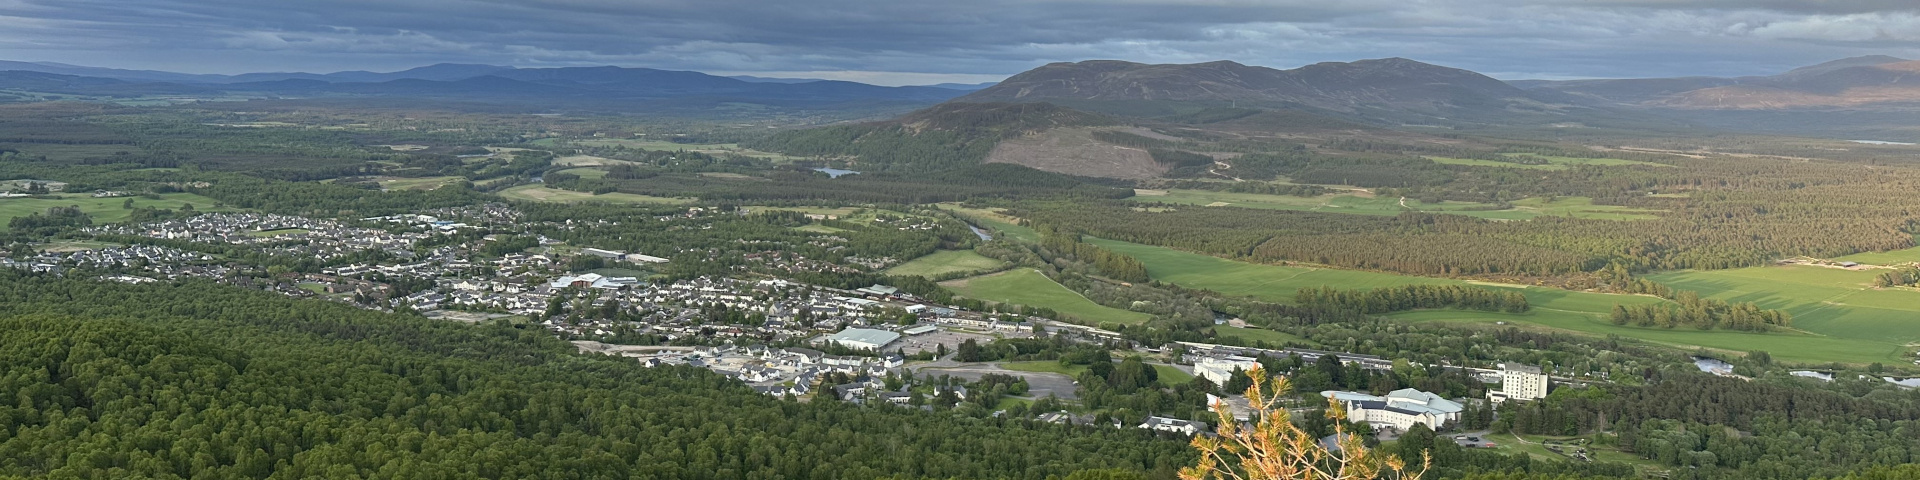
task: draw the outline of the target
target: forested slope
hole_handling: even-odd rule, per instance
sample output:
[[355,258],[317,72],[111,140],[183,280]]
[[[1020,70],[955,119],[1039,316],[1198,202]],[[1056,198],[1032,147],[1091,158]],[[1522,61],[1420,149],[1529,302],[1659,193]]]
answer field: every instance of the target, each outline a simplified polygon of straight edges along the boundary
[[976,164],[984,159],[1001,140],[1057,127],[1112,125],[1115,119],[1045,103],[945,103],[888,121],[788,131],[745,145],[752,148],[801,156],[853,157],[855,168],[865,172],[925,173]]
[[796,403],[769,398],[707,371],[683,368],[644,369],[627,359],[581,356],[544,333],[501,326],[466,326],[201,283],[174,286],[105,284],[0,271],[0,390],[13,394],[0,397],[0,476],[77,478],[1043,478],[1082,469],[1114,467],[1165,473],[1191,459],[1184,443],[1152,439],[1137,431],[1070,431],[1063,427],[886,408],[870,409],[833,402]]

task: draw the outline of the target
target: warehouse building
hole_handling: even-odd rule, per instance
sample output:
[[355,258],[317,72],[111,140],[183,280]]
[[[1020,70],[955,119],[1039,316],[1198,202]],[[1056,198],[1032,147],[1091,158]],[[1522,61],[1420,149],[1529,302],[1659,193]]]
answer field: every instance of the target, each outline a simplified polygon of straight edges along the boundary
[[814,343],[835,343],[844,347],[857,349],[878,351],[901,337],[899,333],[883,330],[859,328],[848,328],[840,332],[817,338]]

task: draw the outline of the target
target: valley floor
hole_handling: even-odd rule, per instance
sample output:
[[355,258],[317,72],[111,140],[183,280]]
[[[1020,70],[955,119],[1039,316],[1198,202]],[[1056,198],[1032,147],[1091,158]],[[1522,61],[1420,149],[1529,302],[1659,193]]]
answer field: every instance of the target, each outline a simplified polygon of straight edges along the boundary
[[1814,267],[1761,267],[1735,270],[1674,272],[1653,276],[1654,280],[1682,289],[1695,290],[1708,297],[1732,301],[1754,301],[1767,308],[1784,308],[1795,315],[1795,330],[1765,333],[1712,330],[1649,328],[1613,325],[1607,317],[1612,306],[1666,302],[1651,296],[1609,294],[1313,267],[1253,264],[1155,246],[1092,238],[1092,243],[1143,261],[1155,280],[1280,303],[1292,303],[1297,289],[1329,286],[1351,290],[1411,284],[1476,284],[1483,287],[1517,289],[1527,296],[1533,311],[1519,314],[1455,310],[1429,310],[1397,313],[1388,316],[1406,321],[1505,324],[1598,335],[1616,335],[1684,348],[1698,347],[1735,352],[1762,350],[1781,360],[1808,363],[1840,362],[1865,363],[1898,361],[1910,342],[1920,341],[1920,290],[1875,290],[1865,286],[1874,273]]

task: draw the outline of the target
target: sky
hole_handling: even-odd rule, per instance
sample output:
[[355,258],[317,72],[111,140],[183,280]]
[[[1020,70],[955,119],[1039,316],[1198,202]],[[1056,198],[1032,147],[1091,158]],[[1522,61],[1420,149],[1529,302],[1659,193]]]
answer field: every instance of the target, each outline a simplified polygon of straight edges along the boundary
[[0,59],[196,73],[390,71],[443,62],[539,67],[609,65],[702,71],[715,74],[840,79],[887,85],[990,82],[1049,62],[1112,59],[1152,63],[1197,63],[1221,59],[1286,69],[1317,62],[1399,57],[1473,70],[1503,79],[1539,79],[1763,75],[1843,57],[1878,54],[1920,59],[1920,0],[451,0],[0,0]]

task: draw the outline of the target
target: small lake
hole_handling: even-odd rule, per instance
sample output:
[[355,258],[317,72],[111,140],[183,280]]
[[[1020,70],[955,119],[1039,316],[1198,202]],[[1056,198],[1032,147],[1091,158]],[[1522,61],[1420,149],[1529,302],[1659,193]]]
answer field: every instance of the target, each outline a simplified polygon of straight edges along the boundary
[[1915,143],[1872,140],[1850,140],[1851,142],[1864,144],[1881,145],[1915,145]]
[[832,178],[837,178],[844,175],[854,174],[858,174],[862,172],[848,170],[822,167],[819,168],[813,168],[812,170],[828,174]]

